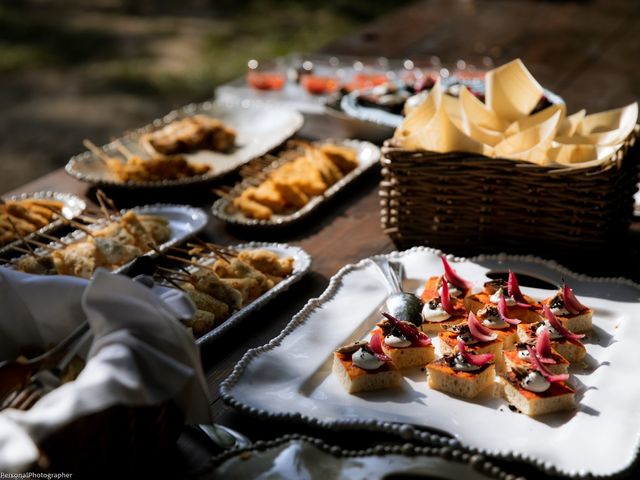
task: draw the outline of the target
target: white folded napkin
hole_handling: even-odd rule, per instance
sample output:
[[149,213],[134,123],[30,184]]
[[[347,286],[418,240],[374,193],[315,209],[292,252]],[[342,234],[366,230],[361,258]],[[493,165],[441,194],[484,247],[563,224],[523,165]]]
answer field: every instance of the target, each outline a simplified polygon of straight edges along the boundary
[[0,268],[0,356],[4,359],[15,358],[21,346],[32,345],[46,347],[61,340],[77,325],[87,318],[94,336],[86,366],[75,381],[65,384],[43,397],[28,412],[9,409],[0,412],[0,471],[22,471],[38,458],[37,443],[50,433],[75,420],[115,405],[141,406],[156,405],[172,399],[185,417],[186,423],[207,423],[211,421],[207,389],[201,367],[199,352],[191,335],[177,319],[196,311],[190,301],[179,291],[159,287],[149,288],[126,277],[98,270],[91,281],[63,276],[35,276]]

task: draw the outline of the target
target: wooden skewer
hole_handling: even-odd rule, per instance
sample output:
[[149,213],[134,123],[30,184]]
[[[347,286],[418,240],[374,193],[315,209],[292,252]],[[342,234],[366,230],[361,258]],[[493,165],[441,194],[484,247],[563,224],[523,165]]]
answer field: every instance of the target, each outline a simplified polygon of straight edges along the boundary
[[28,246],[29,243],[37,246],[38,247],[48,251],[49,253],[58,249],[56,249],[50,245],[33,239],[24,240]]
[[22,235],[13,221],[10,216],[7,216],[7,219],[11,226],[14,233],[17,237],[28,249],[30,254],[36,257],[37,257],[36,253],[26,241],[24,236]]
[[95,218],[84,215],[82,215],[75,218],[87,223],[94,224],[99,222],[99,220],[95,219]]
[[83,144],[89,151],[103,163],[108,166],[108,161],[112,159],[107,154],[88,139],[84,139]]
[[66,243],[59,238],[45,233],[38,233],[37,236],[40,237],[44,238],[52,242],[61,244],[62,245],[66,245]]
[[182,291],[186,291],[177,283],[177,281],[170,277],[166,275],[160,274],[160,277],[164,280],[168,282],[173,286],[178,289]]
[[122,142],[120,139],[114,139],[116,140],[112,140],[115,147],[121,155],[122,155],[128,160],[135,156]]
[[[149,244],[148,242],[147,246],[155,252],[155,253],[164,258],[171,259],[180,258],[182,257],[177,257],[171,258],[174,256],[171,256],[162,251],[154,244]],[[185,268],[178,266],[183,272],[189,275],[190,275],[190,271],[189,273]]]
[[98,201],[101,210],[107,221],[111,221],[111,215],[108,210],[107,208],[107,204],[105,198],[106,196],[102,190],[98,189],[96,192],[96,198]]

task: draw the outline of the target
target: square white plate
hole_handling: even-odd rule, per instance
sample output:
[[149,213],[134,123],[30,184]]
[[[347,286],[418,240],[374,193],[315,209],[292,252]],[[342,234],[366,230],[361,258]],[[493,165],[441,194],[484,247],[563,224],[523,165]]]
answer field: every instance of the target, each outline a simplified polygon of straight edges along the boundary
[[[388,294],[368,260],[344,267],[332,280],[321,298],[311,300],[278,337],[263,347],[248,352],[221,388],[224,400],[243,409],[272,417],[299,419],[323,426],[338,428],[353,426],[384,429],[384,422],[398,422],[437,429],[452,435],[466,446],[483,453],[530,462],[550,473],[574,476],[610,476],[627,468],[637,456],[640,428],[640,383],[635,381],[640,363],[640,311],[640,287],[623,279],[595,279],[572,273],[556,264],[529,257],[512,257],[502,255],[457,261],[453,265],[460,275],[480,286],[488,279],[486,272],[512,270],[559,285],[563,278],[571,285],[580,300],[594,310],[594,331],[585,341],[588,353],[584,368],[571,367],[571,382],[576,387],[579,406],[576,412],[552,414],[535,419],[511,411],[504,400],[485,394],[471,402],[427,388],[425,373],[418,369],[408,373],[401,389],[348,395],[331,373],[332,354],[336,347],[365,336],[379,318],[378,310]],[[425,247],[386,256],[403,263],[407,274],[406,291],[416,288],[429,277],[441,274],[440,252]],[[555,290],[525,288],[524,292],[538,299],[550,296]]]

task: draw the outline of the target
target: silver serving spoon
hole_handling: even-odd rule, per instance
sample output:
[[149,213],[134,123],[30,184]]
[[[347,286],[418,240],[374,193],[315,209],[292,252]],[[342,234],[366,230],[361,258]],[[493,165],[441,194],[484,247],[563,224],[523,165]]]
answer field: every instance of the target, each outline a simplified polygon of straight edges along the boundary
[[251,446],[252,442],[244,435],[234,430],[219,424],[198,424],[193,426],[208,437],[215,445],[224,450],[234,448],[245,448]]
[[378,272],[382,278],[389,291],[389,295],[381,309],[400,320],[407,321],[419,327],[422,325],[422,302],[416,295],[402,291],[402,281],[404,278],[404,266],[399,262],[395,262],[384,259],[372,259],[371,262],[375,265]]

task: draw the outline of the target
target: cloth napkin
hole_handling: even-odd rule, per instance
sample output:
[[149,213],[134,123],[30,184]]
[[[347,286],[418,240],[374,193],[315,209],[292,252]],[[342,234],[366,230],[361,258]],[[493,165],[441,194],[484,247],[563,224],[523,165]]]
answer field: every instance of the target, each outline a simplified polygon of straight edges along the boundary
[[43,397],[28,412],[9,409],[0,412],[0,471],[18,472],[28,468],[38,457],[37,443],[51,432],[80,418],[116,405],[140,406],[157,405],[171,399],[183,413],[186,423],[209,423],[211,419],[206,383],[201,368],[199,352],[190,333],[177,319],[182,316],[187,317],[195,312],[193,305],[182,292],[155,286],[151,288],[126,277],[98,270],[92,280],[61,276],[42,277],[0,268],[0,359],[14,359],[23,345],[46,347],[61,340],[76,326],[87,319],[94,336],[85,367],[76,380],[65,384]]

